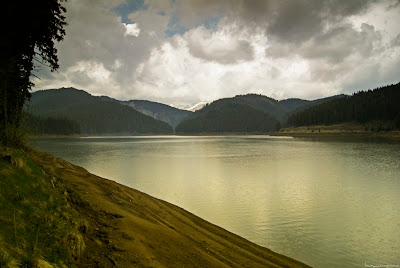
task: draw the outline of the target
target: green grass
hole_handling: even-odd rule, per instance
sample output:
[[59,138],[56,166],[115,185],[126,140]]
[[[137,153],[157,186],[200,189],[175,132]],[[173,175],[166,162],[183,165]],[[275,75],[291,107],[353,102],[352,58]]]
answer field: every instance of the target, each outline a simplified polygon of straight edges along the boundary
[[69,205],[69,195],[71,191],[65,188],[60,180],[47,174],[28,157],[23,151],[0,148],[0,267],[51,267],[73,267],[84,248],[83,236],[79,231],[83,223],[77,211]]

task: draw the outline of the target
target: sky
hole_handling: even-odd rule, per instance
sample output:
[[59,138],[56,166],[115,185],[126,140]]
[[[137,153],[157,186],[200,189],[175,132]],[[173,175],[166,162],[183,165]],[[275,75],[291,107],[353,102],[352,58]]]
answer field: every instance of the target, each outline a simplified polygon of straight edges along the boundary
[[121,100],[144,99],[181,107],[188,107],[199,102],[209,102],[221,98],[250,93],[262,94],[280,100],[288,98],[314,99],[340,94],[348,94],[400,82],[400,0],[264,0],[78,0],[69,0],[63,5],[67,8],[66,19],[68,24],[64,40],[57,45],[60,68],[57,72],[51,72],[43,66],[37,66],[34,90],[67,87],[82,89],[94,95],[105,95]]

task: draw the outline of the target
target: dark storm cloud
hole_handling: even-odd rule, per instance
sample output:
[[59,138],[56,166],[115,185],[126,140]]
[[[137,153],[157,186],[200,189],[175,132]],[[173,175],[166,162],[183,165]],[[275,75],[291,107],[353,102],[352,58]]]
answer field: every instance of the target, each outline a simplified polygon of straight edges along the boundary
[[251,22],[255,21],[258,25],[263,24],[266,29],[266,33],[275,39],[285,42],[301,42],[306,41],[315,35],[323,32],[327,25],[342,19],[348,16],[357,14],[365,10],[369,5],[371,1],[361,0],[339,0],[333,1],[305,0],[289,1],[291,0],[278,1],[271,0],[269,1],[243,1],[236,13],[245,21]]
[[381,38],[379,33],[375,31],[373,26],[366,24],[362,24],[361,31],[356,31],[351,25],[344,25],[328,30],[326,33],[318,35],[308,44],[299,50],[299,52],[303,57],[311,59],[314,58],[323,58],[328,60],[331,62],[341,62],[347,57],[354,53],[359,53],[364,58],[368,58],[372,53],[374,49],[374,43],[380,42]]
[[286,1],[281,3],[267,19],[267,34],[281,41],[288,42],[301,42],[307,40],[324,29],[321,16],[318,12],[320,10],[310,1],[292,1],[288,2]]

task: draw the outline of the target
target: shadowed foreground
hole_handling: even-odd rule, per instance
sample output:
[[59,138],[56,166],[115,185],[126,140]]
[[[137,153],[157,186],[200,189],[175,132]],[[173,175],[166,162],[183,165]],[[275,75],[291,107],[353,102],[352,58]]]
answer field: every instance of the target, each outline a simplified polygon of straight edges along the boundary
[[55,177],[72,190],[76,197],[69,198],[80,215],[88,224],[87,230],[84,236],[85,249],[79,260],[78,267],[308,267],[308,266],[253,243],[212,224],[178,207],[112,181],[91,174],[84,169],[74,165],[64,160],[42,152],[31,150],[28,155],[49,174]]

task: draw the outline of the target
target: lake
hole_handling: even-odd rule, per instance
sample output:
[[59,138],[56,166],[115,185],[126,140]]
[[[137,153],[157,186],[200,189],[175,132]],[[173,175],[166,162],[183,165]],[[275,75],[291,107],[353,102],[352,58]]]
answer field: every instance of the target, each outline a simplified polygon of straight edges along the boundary
[[177,205],[209,221],[258,244],[316,267],[362,267],[386,264],[400,266],[400,143],[395,141],[357,138],[308,139],[264,136],[209,136],[205,137],[171,136],[140,136],[136,137],[99,137],[60,139],[40,139],[35,143],[36,148],[67,160],[85,168],[92,173],[121,183]]

